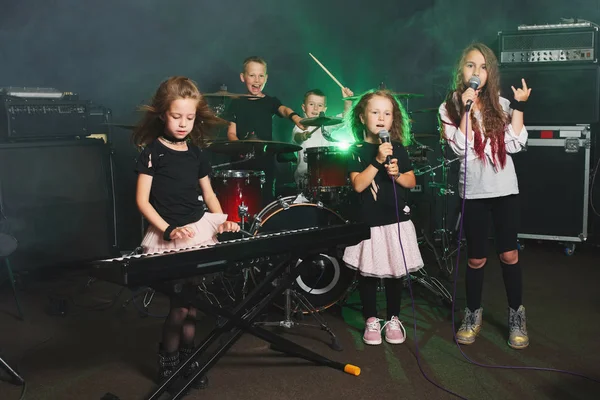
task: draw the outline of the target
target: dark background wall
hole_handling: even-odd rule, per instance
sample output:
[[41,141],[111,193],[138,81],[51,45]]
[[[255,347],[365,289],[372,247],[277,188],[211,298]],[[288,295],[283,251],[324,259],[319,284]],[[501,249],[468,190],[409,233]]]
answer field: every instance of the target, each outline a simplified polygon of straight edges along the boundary
[[[278,96],[288,106],[299,109],[304,91],[318,86],[329,95],[330,112],[341,112],[340,90],[308,56],[311,51],[341,81],[357,93],[383,83],[395,91],[422,93],[426,97],[410,102],[409,109],[438,106],[446,91],[450,71],[461,49],[474,40],[494,46],[498,31],[516,29],[519,24],[556,23],[563,17],[578,17],[600,24],[600,0],[542,1],[401,0],[293,1],[257,0],[249,3],[240,0],[202,1],[115,0],[93,1],[69,0],[2,0],[0,19],[0,86],[40,86],[78,93],[80,97],[111,108],[114,123],[135,123],[139,117],[135,110],[138,105],[147,101],[162,79],[177,74],[187,75],[197,81],[202,91],[216,91],[222,83],[231,91],[243,91],[238,77],[242,60],[249,55],[261,55],[269,64],[269,80],[265,92]],[[138,215],[133,203],[134,187],[133,160],[136,153],[130,144],[128,130],[114,129],[111,136],[115,149],[116,178],[119,216],[119,240],[123,249],[135,246],[139,239]],[[421,114],[415,118],[414,131],[424,133],[436,131],[435,114]],[[276,121],[275,138],[288,141],[292,124],[287,121]]]

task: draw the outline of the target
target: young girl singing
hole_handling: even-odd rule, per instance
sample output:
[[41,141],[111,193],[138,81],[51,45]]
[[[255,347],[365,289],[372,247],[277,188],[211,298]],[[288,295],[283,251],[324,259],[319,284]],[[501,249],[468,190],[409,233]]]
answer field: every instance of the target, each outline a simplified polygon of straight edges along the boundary
[[[486,263],[489,245],[489,219],[490,213],[494,225],[496,250],[499,256],[509,307],[508,317],[509,334],[508,343],[511,348],[520,349],[527,347],[529,342],[526,326],[525,309],[522,304],[522,275],[517,252],[518,214],[519,209],[517,177],[511,155],[520,151],[526,143],[528,135],[523,123],[523,111],[531,90],[522,79],[522,88],[512,88],[514,98],[512,102],[499,96],[500,89],[498,65],[495,55],[487,46],[477,43],[469,46],[464,50],[457,65],[452,89],[439,109],[439,113],[444,137],[460,159],[459,194],[464,200],[464,230],[468,248],[468,265],[466,273],[466,288],[467,306],[462,324],[456,335],[458,343],[472,344],[482,327],[482,309],[481,305],[484,267]],[[477,89],[469,88],[469,81],[474,75],[481,81]],[[471,110],[467,112],[467,104],[472,104]]]
[[[349,115],[351,128],[357,142],[353,146],[348,168],[353,189],[359,194],[360,219],[370,226],[371,238],[346,249],[343,259],[350,268],[356,269],[360,272],[359,291],[366,323],[363,338],[365,344],[376,345],[382,343],[380,321],[376,307],[376,294],[379,279],[384,278],[387,307],[387,316],[385,324],[385,339],[388,343],[399,344],[405,341],[406,333],[399,317],[403,283],[401,278],[408,272],[414,272],[423,266],[414,226],[410,218],[410,210],[406,203],[403,188],[414,188],[416,180],[405,146],[410,140],[407,113],[389,91],[381,90],[366,93],[359,99]],[[383,144],[378,133],[383,130],[389,132],[392,142]],[[399,224],[397,217],[396,208],[399,212]]]
[[[227,231],[238,231],[239,227],[235,222],[228,221],[211,186],[209,175],[211,169],[207,154],[197,146],[203,144],[205,137],[211,129],[226,122],[213,115],[194,82],[184,77],[173,77],[161,83],[150,105],[143,108],[146,112],[140,124],[133,133],[133,140],[136,145],[143,148],[138,160],[136,170],[138,174],[136,200],[139,210],[150,224],[142,243],[143,252],[151,253],[217,243],[215,234]],[[177,368],[181,358],[189,356],[194,347],[196,309],[172,297],[169,314],[163,326],[162,341],[159,351],[159,380],[166,378]],[[205,376],[195,381],[195,387],[205,387],[208,381]],[[210,212],[204,212],[204,202]]]

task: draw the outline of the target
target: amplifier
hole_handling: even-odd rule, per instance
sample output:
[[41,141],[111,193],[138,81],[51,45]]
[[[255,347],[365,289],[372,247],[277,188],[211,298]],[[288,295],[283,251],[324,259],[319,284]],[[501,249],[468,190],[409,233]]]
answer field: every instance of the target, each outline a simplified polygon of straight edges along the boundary
[[598,63],[598,27],[591,26],[583,28],[531,29],[498,33],[499,53],[498,58],[501,64],[545,63],[552,62],[568,63],[573,62]]
[[525,112],[525,125],[573,125],[585,123],[600,123],[600,64],[522,64],[520,65],[505,65],[500,67],[501,91],[503,96],[509,99],[513,98],[512,86],[521,87],[521,79],[524,78],[532,90]]
[[25,98],[10,96],[2,96],[0,100],[0,140],[43,139],[74,137],[83,137],[88,136],[88,110],[89,102],[78,100],[73,100],[42,98]]

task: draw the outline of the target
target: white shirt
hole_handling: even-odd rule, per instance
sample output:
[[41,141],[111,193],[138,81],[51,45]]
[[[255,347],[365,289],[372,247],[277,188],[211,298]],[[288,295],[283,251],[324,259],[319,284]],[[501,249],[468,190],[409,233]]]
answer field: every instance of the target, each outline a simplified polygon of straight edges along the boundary
[[[445,108],[445,102],[439,108],[439,113],[442,123],[444,135],[450,147],[458,157],[460,161],[459,184],[459,194],[461,198],[472,199],[500,197],[519,193],[518,183],[513,161],[510,155],[521,151],[527,142],[528,133],[524,125],[518,137],[514,132],[511,124],[507,124],[505,131],[505,147],[507,155],[504,169],[499,165],[497,160],[493,157],[490,140],[483,135],[482,119],[480,111],[476,111],[474,115],[481,131],[480,135],[485,142],[484,153],[486,157],[485,163],[480,159],[474,148],[474,140],[468,142],[465,161],[465,136],[460,127],[454,126]],[[511,119],[512,115],[511,103],[507,99],[500,97],[500,104]],[[465,189],[465,166],[467,171],[466,178],[466,192]]]

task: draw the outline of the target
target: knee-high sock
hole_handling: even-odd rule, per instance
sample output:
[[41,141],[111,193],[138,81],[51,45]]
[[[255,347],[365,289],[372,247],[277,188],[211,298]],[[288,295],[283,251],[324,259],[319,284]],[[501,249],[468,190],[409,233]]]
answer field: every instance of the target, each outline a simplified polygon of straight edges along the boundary
[[481,307],[482,295],[483,284],[484,270],[485,266],[476,269],[468,266],[466,273],[466,287],[467,307],[473,312]]
[[509,307],[516,311],[522,303],[522,269],[519,262],[512,264],[506,264],[501,261],[504,283],[508,301]]

